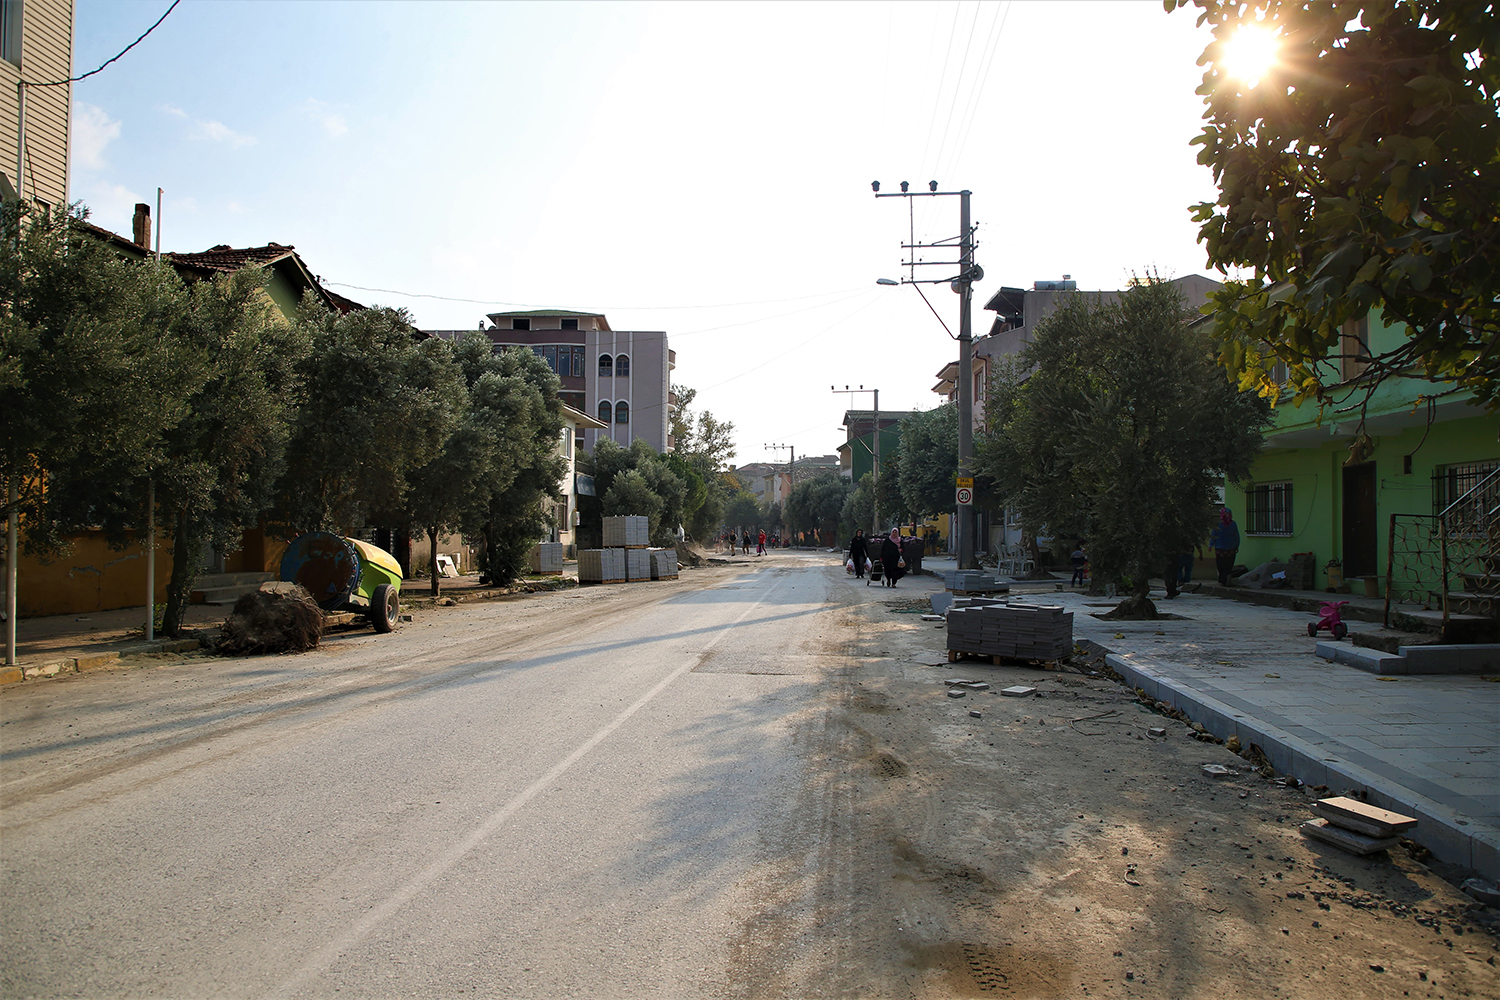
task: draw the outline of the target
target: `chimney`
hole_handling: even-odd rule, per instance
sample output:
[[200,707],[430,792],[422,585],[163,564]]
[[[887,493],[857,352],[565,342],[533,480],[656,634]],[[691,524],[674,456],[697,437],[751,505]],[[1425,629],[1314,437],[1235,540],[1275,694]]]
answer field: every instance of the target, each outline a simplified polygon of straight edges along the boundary
[[144,203],[136,203],[133,224],[133,242],[141,247],[149,250],[151,242],[151,229],[150,206]]

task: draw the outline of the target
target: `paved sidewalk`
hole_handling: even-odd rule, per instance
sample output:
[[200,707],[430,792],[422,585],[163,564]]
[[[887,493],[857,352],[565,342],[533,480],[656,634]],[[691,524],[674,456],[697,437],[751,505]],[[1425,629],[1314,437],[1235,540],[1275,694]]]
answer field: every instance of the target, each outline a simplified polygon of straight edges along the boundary
[[[1160,610],[1183,616],[1184,621],[1118,622],[1095,619],[1118,602],[1041,584],[1016,584],[1012,598],[1060,604],[1074,612],[1074,640],[1108,652],[1107,662],[1147,695],[1177,707],[1216,736],[1260,745],[1278,772],[1334,790],[1364,789],[1372,803],[1409,812],[1420,818],[1415,838],[1441,859],[1473,868],[1491,880],[1500,879],[1500,684],[1474,675],[1414,675],[1384,678],[1315,656],[1317,640],[1305,634],[1309,614],[1196,593],[1156,602]],[[942,589],[939,579],[921,577],[901,582],[911,595]],[[944,568],[942,561],[927,561],[932,568]]]

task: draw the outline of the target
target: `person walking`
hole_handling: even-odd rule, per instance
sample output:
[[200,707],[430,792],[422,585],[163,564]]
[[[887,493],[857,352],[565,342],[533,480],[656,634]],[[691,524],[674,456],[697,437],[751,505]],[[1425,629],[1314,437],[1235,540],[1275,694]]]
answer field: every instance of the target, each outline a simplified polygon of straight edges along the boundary
[[863,579],[865,575],[865,569],[868,556],[868,547],[862,529],[857,529],[849,548],[849,558],[854,564],[856,579]]
[[1070,586],[1082,586],[1087,583],[1088,567],[1088,560],[1084,544],[1080,541],[1077,548],[1072,552],[1070,559],[1073,570]]
[[905,572],[905,564],[902,552],[901,539],[899,528],[893,528],[888,537],[883,540],[881,546],[881,556],[885,585],[894,588],[897,582]]
[[1239,530],[1229,509],[1225,507],[1220,510],[1220,524],[1214,528],[1210,538],[1210,544],[1214,551],[1220,586],[1229,586],[1229,578],[1234,566],[1240,542]]
[[757,543],[757,556],[762,556],[766,554],[766,540],[767,536],[765,530],[761,529],[758,534]]

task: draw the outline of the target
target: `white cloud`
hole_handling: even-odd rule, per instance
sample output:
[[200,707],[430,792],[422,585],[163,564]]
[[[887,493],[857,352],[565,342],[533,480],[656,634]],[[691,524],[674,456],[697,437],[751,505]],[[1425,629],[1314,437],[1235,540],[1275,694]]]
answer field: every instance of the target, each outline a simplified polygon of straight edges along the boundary
[[239,133],[218,121],[209,120],[197,122],[197,131],[199,135],[217,142],[223,142],[235,148],[256,144],[257,138]]
[[252,210],[236,201],[231,201],[226,204],[226,209],[230,214],[237,215],[248,215],[252,214]]
[[350,130],[348,124],[344,117],[333,112],[330,105],[325,102],[309,97],[304,106],[304,110],[307,115],[318,121],[330,138],[339,138]]
[[103,155],[106,146],[121,135],[121,122],[110,119],[104,110],[94,105],[81,101],[74,104],[72,122],[72,153],[74,164],[90,169],[104,169],[107,165]]
[[182,109],[173,105],[162,104],[157,109],[170,116],[182,119],[188,118],[188,114]]

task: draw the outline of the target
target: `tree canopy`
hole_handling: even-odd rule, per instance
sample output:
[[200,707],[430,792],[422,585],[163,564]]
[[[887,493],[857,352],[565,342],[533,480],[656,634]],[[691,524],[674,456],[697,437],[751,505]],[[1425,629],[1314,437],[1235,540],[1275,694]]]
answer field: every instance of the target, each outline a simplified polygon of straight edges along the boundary
[[[1251,269],[1253,278],[1229,283],[1213,297],[1222,362],[1248,386],[1273,396],[1280,388],[1269,372],[1278,361],[1287,362],[1298,397],[1327,399],[1340,378],[1316,363],[1339,350],[1342,324],[1378,310],[1391,327],[1406,327],[1405,341],[1376,353],[1360,376],[1367,391],[1390,375],[1409,375],[1436,383],[1433,394],[1466,390],[1495,407],[1500,389],[1500,203],[1500,27],[1491,4],[1459,0],[1386,0],[1379,2],[1193,0],[1215,36],[1201,57],[1207,124],[1195,141],[1219,188],[1219,199],[1192,208],[1212,266]],[[1257,81],[1237,80],[1225,65],[1235,34],[1243,28],[1274,33],[1278,59]],[[1188,0],[1165,0],[1169,12]]]
[[792,532],[814,532],[823,544],[835,544],[842,513],[849,494],[854,489],[848,480],[833,472],[826,472],[795,484],[789,493],[784,508],[784,519]]
[[987,402],[987,432],[980,452],[979,469],[995,480],[1031,533],[1090,540],[1090,560],[1100,580],[1119,582],[1129,578],[1134,594],[1144,602],[1149,577],[1160,575],[1169,560],[1203,541],[1213,521],[1217,484],[1246,476],[1260,447],[1269,404],[1255,393],[1237,391],[1216,363],[1207,334],[1188,325],[1184,302],[1174,285],[1154,282],[1128,291],[1116,302],[1097,302],[1080,295],[1069,296],[1039,325],[1017,371],[1033,369],[1028,378],[998,385]]

